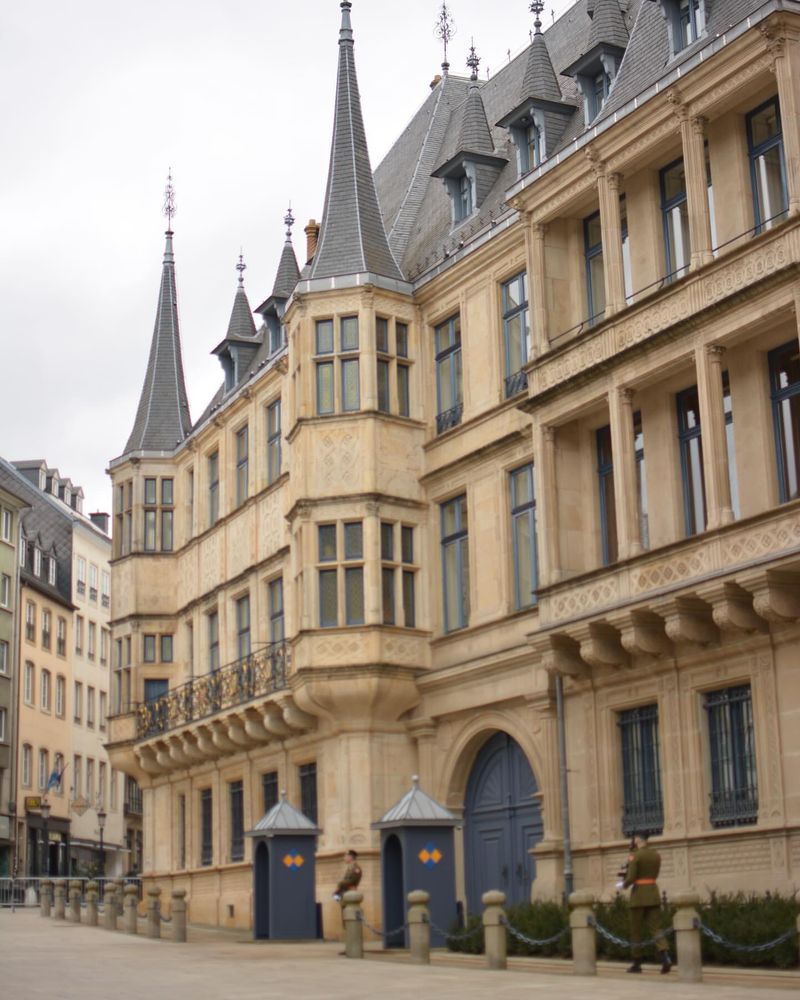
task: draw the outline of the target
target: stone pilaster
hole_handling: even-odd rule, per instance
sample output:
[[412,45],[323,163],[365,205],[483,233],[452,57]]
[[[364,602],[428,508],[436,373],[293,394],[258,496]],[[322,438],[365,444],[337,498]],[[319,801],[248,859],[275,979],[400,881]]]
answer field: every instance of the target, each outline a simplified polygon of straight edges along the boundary
[[722,385],[722,358],[724,351],[722,347],[702,345],[695,352],[698,392],[703,448],[703,460],[708,530],[734,521],[731,498]]
[[546,225],[530,221],[525,229],[529,266],[529,278],[531,301],[530,315],[531,327],[531,345],[532,357],[537,357],[546,352],[549,346],[548,324],[546,303],[545,252],[544,242],[547,230]]
[[614,483],[619,559],[626,559],[639,554],[642,550],[641,532],[638,506],[635,449],[633,422],[632,390],[624,387],[615,387],[608,394],[614,473]]
[[776,78],[781,117],[788,198],[789,214],[797,214],[800,210],[800,38],[795,30],[778,20],[768,22],[760,27],[772,60],[772,69]]
[[535,480],[539,545],[538,548],[540,585],[544,587],[559,581],[561,577],[558,512],[556,482],[555,437],[556,428],[538,425],[534,430],[535,452],[534,474]]

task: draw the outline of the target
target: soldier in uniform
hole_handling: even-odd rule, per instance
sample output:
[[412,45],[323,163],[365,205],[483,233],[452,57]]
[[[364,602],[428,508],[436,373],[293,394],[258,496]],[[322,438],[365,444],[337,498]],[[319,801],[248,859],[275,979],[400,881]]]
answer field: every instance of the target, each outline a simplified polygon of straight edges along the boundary
[[354,890],[358,887],[362,877],[362,871],[357,862],[357,852],[351,849],[346,852],[345,857],[346,867],[342,878],[337,885],[334,897],[337,901],[341,901],[344,894],[349,891]]
[[647,833],[638,833],[636,837],[636,850],[628,865],[623,886],[631,888],[630,907],[633,964],[626,970],[630,973],[642,973],[641,961],[643,932],[647,940],[654,938],[661,963],[661,974],[669,973],[672,963],[665,938],[659,924],[659,918],[661,901],[657,882],[661,861],[659,852],[649,845]]

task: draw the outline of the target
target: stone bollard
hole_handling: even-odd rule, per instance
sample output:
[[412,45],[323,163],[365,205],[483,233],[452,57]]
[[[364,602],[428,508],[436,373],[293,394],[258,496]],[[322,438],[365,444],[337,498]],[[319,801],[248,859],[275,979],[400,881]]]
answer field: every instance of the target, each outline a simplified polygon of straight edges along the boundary
[[160,904],[161,888],[154,886],[147,890],[147,916],[146,937],[153,939],[159,939],[161,935],[161,921]]
[[412,962],[416,964],[430,964],[430,916],[428,906],[430,899],[430,894],[424,891],[417,890],[409,893],[407,898],[409,906],[408,913],[410,956]]
[[72,884],[69,889],[69,920],[75,923],[81,923],[81,890],[80,886],[76,884]]
[[55,919],[65,920],[65,907],[66,885],[64,879],[59,879],[54,882],[55,887],[54,892],[54,906],[53,915]]
[[700,902],[699,894],[691,890],[677,893],[671,899],[676,908],[673,924],[675,932],[678,972],[679,980],[687,982],[702,982],[701,934],[698,926],[699,918],[696,908]]
[[104,927],[109,930],[117,930],[117,910],[116,887],[114,883],[106,882],[104,890],[104,909],[103,913],[104,921]]
[[344,906],[342,912],[345,935],[345,957],[363,959],[363,925],[361,919],[360,905],[363,899],[363,894],[354,891],[344,892],[343,899]]
[[172,940],[175,942],[187,942],[187,936],[186,901],[185,903],[186,890],[172,890],[171,899]]
[[124,889],[124,929],[127,934],[138,934],[138,923],[137,902],[138,891],[136,885],[126,885]]
[[51,879],[43,879],[41,883],[40,897],[41,917],[49,917],[51,914],[51,902],[53,885]]
[[569,923],[571,934],[573,961],[573,973],[577,975],[596,975],[596,932],[593,920],[593,911],[594,897],[590,892],[578,891],[569,895],[570,917]]
[[88,926],[96,927],[98,924],[98,884],[94,881],[90,881],[87,886],[86,894],[87,906],[87,922]]
[[505,917],[503,906],[506,900],[506,894],[500,891],[490,890],[482,895],[482,901],[484,905],[483,919],[486,962],[488,970],[504,970],[507,966],[507,935]]

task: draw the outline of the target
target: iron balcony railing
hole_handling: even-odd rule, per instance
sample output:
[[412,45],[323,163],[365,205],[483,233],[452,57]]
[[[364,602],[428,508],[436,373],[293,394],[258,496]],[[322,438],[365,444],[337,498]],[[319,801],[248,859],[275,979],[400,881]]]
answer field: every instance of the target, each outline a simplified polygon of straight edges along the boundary
[[220,669],[190,681],[137,707],[137,738],[142,739],[163,733],[244,703],[260,696],[265,696],[287,687],[287,678],[289,653],[285,641],[268,645]]
[[642,801],[624,805],[623,809],[622,832],[625,837],[629,837],[637,833],[647,833],[651,835],[659,835],[663,832],[664,820],[663,805],[660,796],[658,799]]
[[527,373],[522,369],[505,377],[505,388],[506,398],[509,398],[527,389],[528,385]]
[[436,419],[437,423],[437,433],[441,434],[450,429],[460,424],[463,411],[463,404],[460,403],[455,406],[438,414]]

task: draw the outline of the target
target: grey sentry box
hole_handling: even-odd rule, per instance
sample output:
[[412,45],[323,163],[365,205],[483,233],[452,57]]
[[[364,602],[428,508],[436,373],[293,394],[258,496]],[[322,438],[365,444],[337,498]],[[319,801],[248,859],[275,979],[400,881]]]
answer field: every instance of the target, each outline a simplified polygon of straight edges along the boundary
[[310,819],[291,806],[282,791],[280,801],[246,835],[253,838],[253,939],[298,940],[317,938],[317,924],[315,890],[315,862],[316,840],[321,831]]
[[[411,790],[372,827],[381,831],[381,872],[383,895],[383,926],[390,936],[384,936],[384,947],[406,947],[408,943],[405,924],[407,894],[412,891],[423,890],[430,894],[430,914],[432,923],[445,931],[449,931],[457,915],[454,851],[454,829],[458,824],[457,817],[419,788],[419,778],[414,775]],[[442,947],[445,943],[443,935],[431,927],[431,944]],[[404,928],[395,934],[390,933],[398,928]]]

